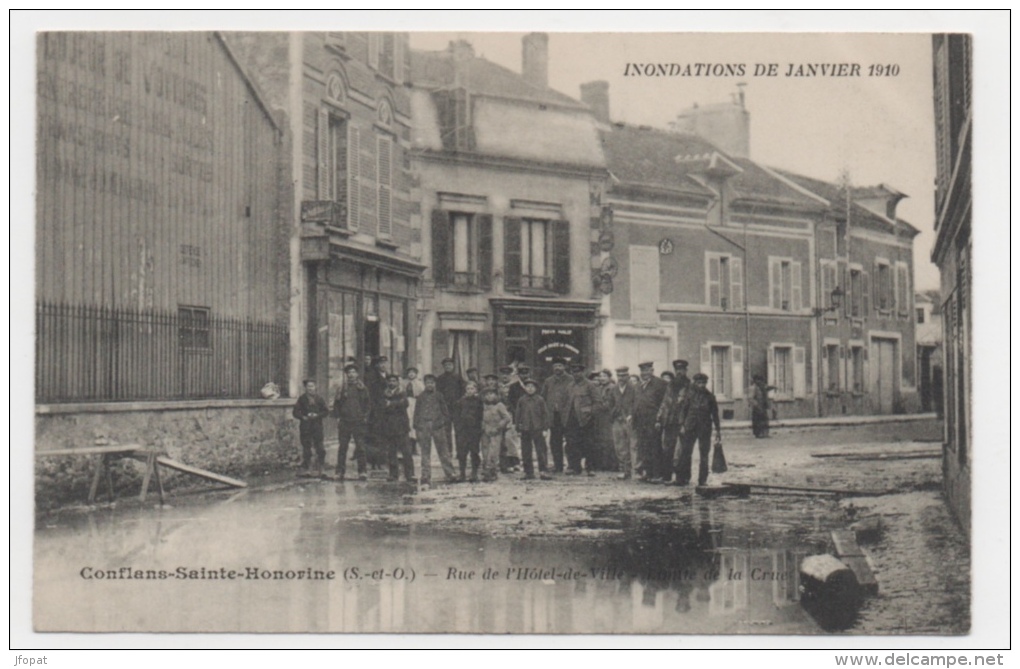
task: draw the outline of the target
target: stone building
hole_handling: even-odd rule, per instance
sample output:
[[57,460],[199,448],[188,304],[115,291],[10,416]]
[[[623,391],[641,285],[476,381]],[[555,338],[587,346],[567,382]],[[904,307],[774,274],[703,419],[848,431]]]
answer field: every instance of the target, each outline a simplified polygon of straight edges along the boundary
[[585,105],[548,87],[548,36],[536,32],[522,39],[522,75],[477,56],[468,42],[456,41],[443,51],[414,51],[411,55],[412,138],[410,159],[414,182],[413,198],[419,205],[424,224],[422,238],[426,271],[416,335],[424,368],[433,371],[446,356],[454,357],[461,372],[473,366],[486,371],[513,361],[530,364],[541,378],[555,356],[596,364],[600,298],[594,297],[590,270],[592,193],[605,179],[605,166],[595,121]]
[[972,280],[971,196],[972,52],[971,36],[964,34],[937,34],[932,36],[936,157],[935,231],[936,239],[931,258],[940,268],[942,331],[944,342],[944,405],[945,425],[943,466],[945,491],[949,505],[957,519],[969,534],[971,523],[971,454],[972,328],[971,292]]

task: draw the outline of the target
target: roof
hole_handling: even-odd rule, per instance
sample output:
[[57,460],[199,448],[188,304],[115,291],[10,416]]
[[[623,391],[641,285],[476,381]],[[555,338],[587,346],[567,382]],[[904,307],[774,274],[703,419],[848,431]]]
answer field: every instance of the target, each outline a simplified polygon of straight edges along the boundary
[[[842,214],[845,208],[845,191],[840,185],[809,177],[778,168],[769,168],[805,189],[817,194],[831,203],[830,211]],[[893,220],[880,215],[854,201],[852,204],[854,215],[876,224],[879,224],[887,228],[897,225],[901,226],[914,236],[920,232],[908,222],[898,218]],[[868,198],[895,196],[906,197],[903,194],[882,184],[877,186],[852,188],[851,192],[855,198],[863,197]]]
[[629,184],[649,186],[705,195],[714,195],[713,191],[701,183],[699,176],[712,166],[728,163],[738,169],[729,168],[734,175],[729,182],[736,199],[767,200],[775,203],[819,207],[819,201],[773,175],[753,161],[727,154],[708,141],[696,135],[616,123],[611,129],[601,133],[608,168],[619,181]]
[[[479,95],[517,99],[587,110],[586,106],[573,98],[550,88],[541,88],[526,81],[521,74],[478,56],[473,56],[465,60],[467,67],[467,86],[472,95]],[[426,51],[414,49],[411,53],[411,80],[415,87],[430,89],[453,87],[454,81],[453,55],[450,49],[439,51]]]

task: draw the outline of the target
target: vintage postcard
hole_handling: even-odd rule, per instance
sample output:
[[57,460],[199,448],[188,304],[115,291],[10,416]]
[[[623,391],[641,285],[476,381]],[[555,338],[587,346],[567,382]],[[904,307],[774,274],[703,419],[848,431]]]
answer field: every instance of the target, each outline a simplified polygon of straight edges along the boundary
[[32,622],[35,633],[361,633],[955,636],[971,632],[972,246],[970,233],[973,39],[967,33],[427,32],[351,31],[339,19],[317,31],[40,31],[35,38],[34,543],[32,551]]

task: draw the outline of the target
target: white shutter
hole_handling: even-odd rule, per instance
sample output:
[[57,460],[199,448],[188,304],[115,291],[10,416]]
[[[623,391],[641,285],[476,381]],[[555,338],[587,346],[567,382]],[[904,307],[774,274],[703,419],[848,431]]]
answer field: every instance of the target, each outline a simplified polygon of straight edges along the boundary
[[768,385],[776,385],[777,381],[777,376],[775,362],[775,356],[774,347],[770,345],[767,351],[767,365]]
[[711,367],[711,347],[707,345],[703,345],[699,348],[701,352],[700,357],[700,372],[710,376],[712,372]]
[[359,227],[360,207],[360,175],[359,171],[360,153],[360,130],[352,125],[350,125],[348,135],[348,228],[352,231],[357,231]]
[[782,309],[782,280],[781,263],[778,259],[770,257],[768,261],[769,271],[770,307],[777,309]]
[[720,274],[720,259],[717,255],[706,254],[707,272],[707,294],[706,303],[710,306],[720,306],[721,287]]
[[318,165],[317,182],[317,192],[320,200],[329,200],[333,198],[330,187],[331,179],[331,165],[329,139],[329,113],[325,108],[321,108],[318,115],[317,140]]
[[742,398],[744,394],[743,346],[733,346],[731,349],[731,370],[730,397],[734,399]]
[[369,66],[374,69],[378,69],[379,63],[379,55],[381,39],[381,34],[374,32],[368,32],[368,58]]
[[839,381],[838,390],[841,392],[847,388],[846,373],[849,355],[845,346],[841,345],[838,347],[839,357],[839,362],[838,366],[839,374]]
[[828,345],[824,344],[820,347],[821,359],[819,363],[821,365],[822,385],[818,390],[819,395],[829,390],[831,386],[829,376],[829,349]]
[[802,263],[798,262],[791,262],[791,282],[792,286],[791,293],[791,303],[790,307],[791,311],[796,312],[800,311],[802,304]]
[[386,136],[378,136],[377,141],[378,181],[378,214],[379,236],[385,238],[392,237],[392,139]]
[[802,346],[794,346],[794,397],[801,398],[807,395],[808,376],[807,371],[807,353]]
[[730,257],[730,264],[731,298],[731,309],[738,310],[744,308],[743,285],[743,276],[742,259],[738,257]]
[[404,83],[404,47],[403,36],[399,34],[394,34],[394,47],[393,56],[394,60],[393,69],[394,80],[399,85]]

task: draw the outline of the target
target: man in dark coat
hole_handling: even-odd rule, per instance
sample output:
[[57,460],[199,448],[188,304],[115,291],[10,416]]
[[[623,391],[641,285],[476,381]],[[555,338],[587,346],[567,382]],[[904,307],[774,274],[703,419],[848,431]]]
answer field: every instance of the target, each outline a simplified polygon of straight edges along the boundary
[[409,483],[414,480],[414,465],[411,444],[409,437],[410,423],[407,415],[408,401],[406,391],[401,388],[401,378],[395,374],[388,374],[387,385],[384,390],[381,404],[377,406],[373,419],[378,421],[377,433],[388,456],[389,480],[396,481],[399,477],[400,465],[398,454],[402,455],[402,461],[405,478]]
[[338,421],[338,429],[339,445],[334,479],[344,480],[349,442],[354,438],[359,480],[367,480],[367,447],[365,443],[372,406],[371,398],[368,389],[359,378],[358,369],[355,364],[348,364],[345,368],[346,381],[338,390],[335,397],[332,414]]
[[449,443],[446,438],[446,430],[451,422],[450,411],[441,393],[437,392],[435,375],[427,374],[424,378],[425,389],[417,398],[414,415],[413,426],[418,436],[418,441],[421,451],[421,483],[428,486],[431,482],[431,454],[433,441],[447,482],[453,482],[457,480],[452,461]]
[[661,456],[661,431],[656,427],[657,416],[667,389],[667,383],[654,375],[654,362],[644,362],[639,365],[640,373],[635,395],[632,419],[638,442],[638,461],[635,468],[641,476],[641,480],[647,482],[655,479],[658,474]]
[[690,381],[687,376],[688,362],[684,360],[674,360],[673,365],[675,372],[674,378],[669,384],[657,417],[657,422],[662,428],[662,445],[659,472],[663,483],[670,482],[672,474],[672,464],[679,437],[680,428],[679,419],[679,405],[685,392],[690,385]]
[[686,485],[690,482],[693,450],[696,441],[700,454],[698,485],[705,485],[709,475],[709,460],[712,443],[712,428],[714,424],[717,439],[721,438],[720,418],[717,402],[713,393],[707,389],[708,376],[702,373],[694,374],[692,386],[685,393],[680,405],[681,447],[674,460],[677,477],[676,485]]
[[589,476],[594,476],[593,460],[595,413],[600,407],[600,394],[594,383],[586,378],[584,365],[574,362],[571,366],[572,383],[569,389],[569,400],[566,423],[568,469],[567,474],[581,474],[583,460],[583,468]]
[[[441,361],[443,372],[436,377],[436,388],[442,397],[448,408],[455,406],[465,393],[465,381],[456,371],[454,358],[448,357]],[[448,444],[452,446],[454,442],[453,426],[452,422],[446,425],[445,430]]]
[[[297,476],[304,478],[312,478],[321,476],[325,458],[323,426],[323,420],[329,412],[328,408],[324,399],[316,393],[316,382],[310,378],[303,381],[305,392],[298,398],[291,415],[300,422],[299,432],[302,449],[302,459],[301,470]],[[313,450],[315,459],[313,464],[312,460]]]
[[549,447],[551,452],[552,466],[555,473],[562,473],[564,469],[564,453],[563,449],[564,435],[569,404],[569,389],[573,382],[570,376],[566,374],[566,362],[562,359],[558,359],[553,362],[553,373],[544,381],[541,393],[546,402],[551,414]]
[[369,444],[367,451],[368,462],[374,469],[386,463],[386,449],[381,432],[381,422],[379,418],[379,413],[383,404],[383,397],[387,384],[387,377],[389,369],[389,361],[387,356],[377,356],[372,359],[372,364],[366,369],[364,383],[368,390],[372,405],[372,412],[370,418],[370,428],[367,440]]

